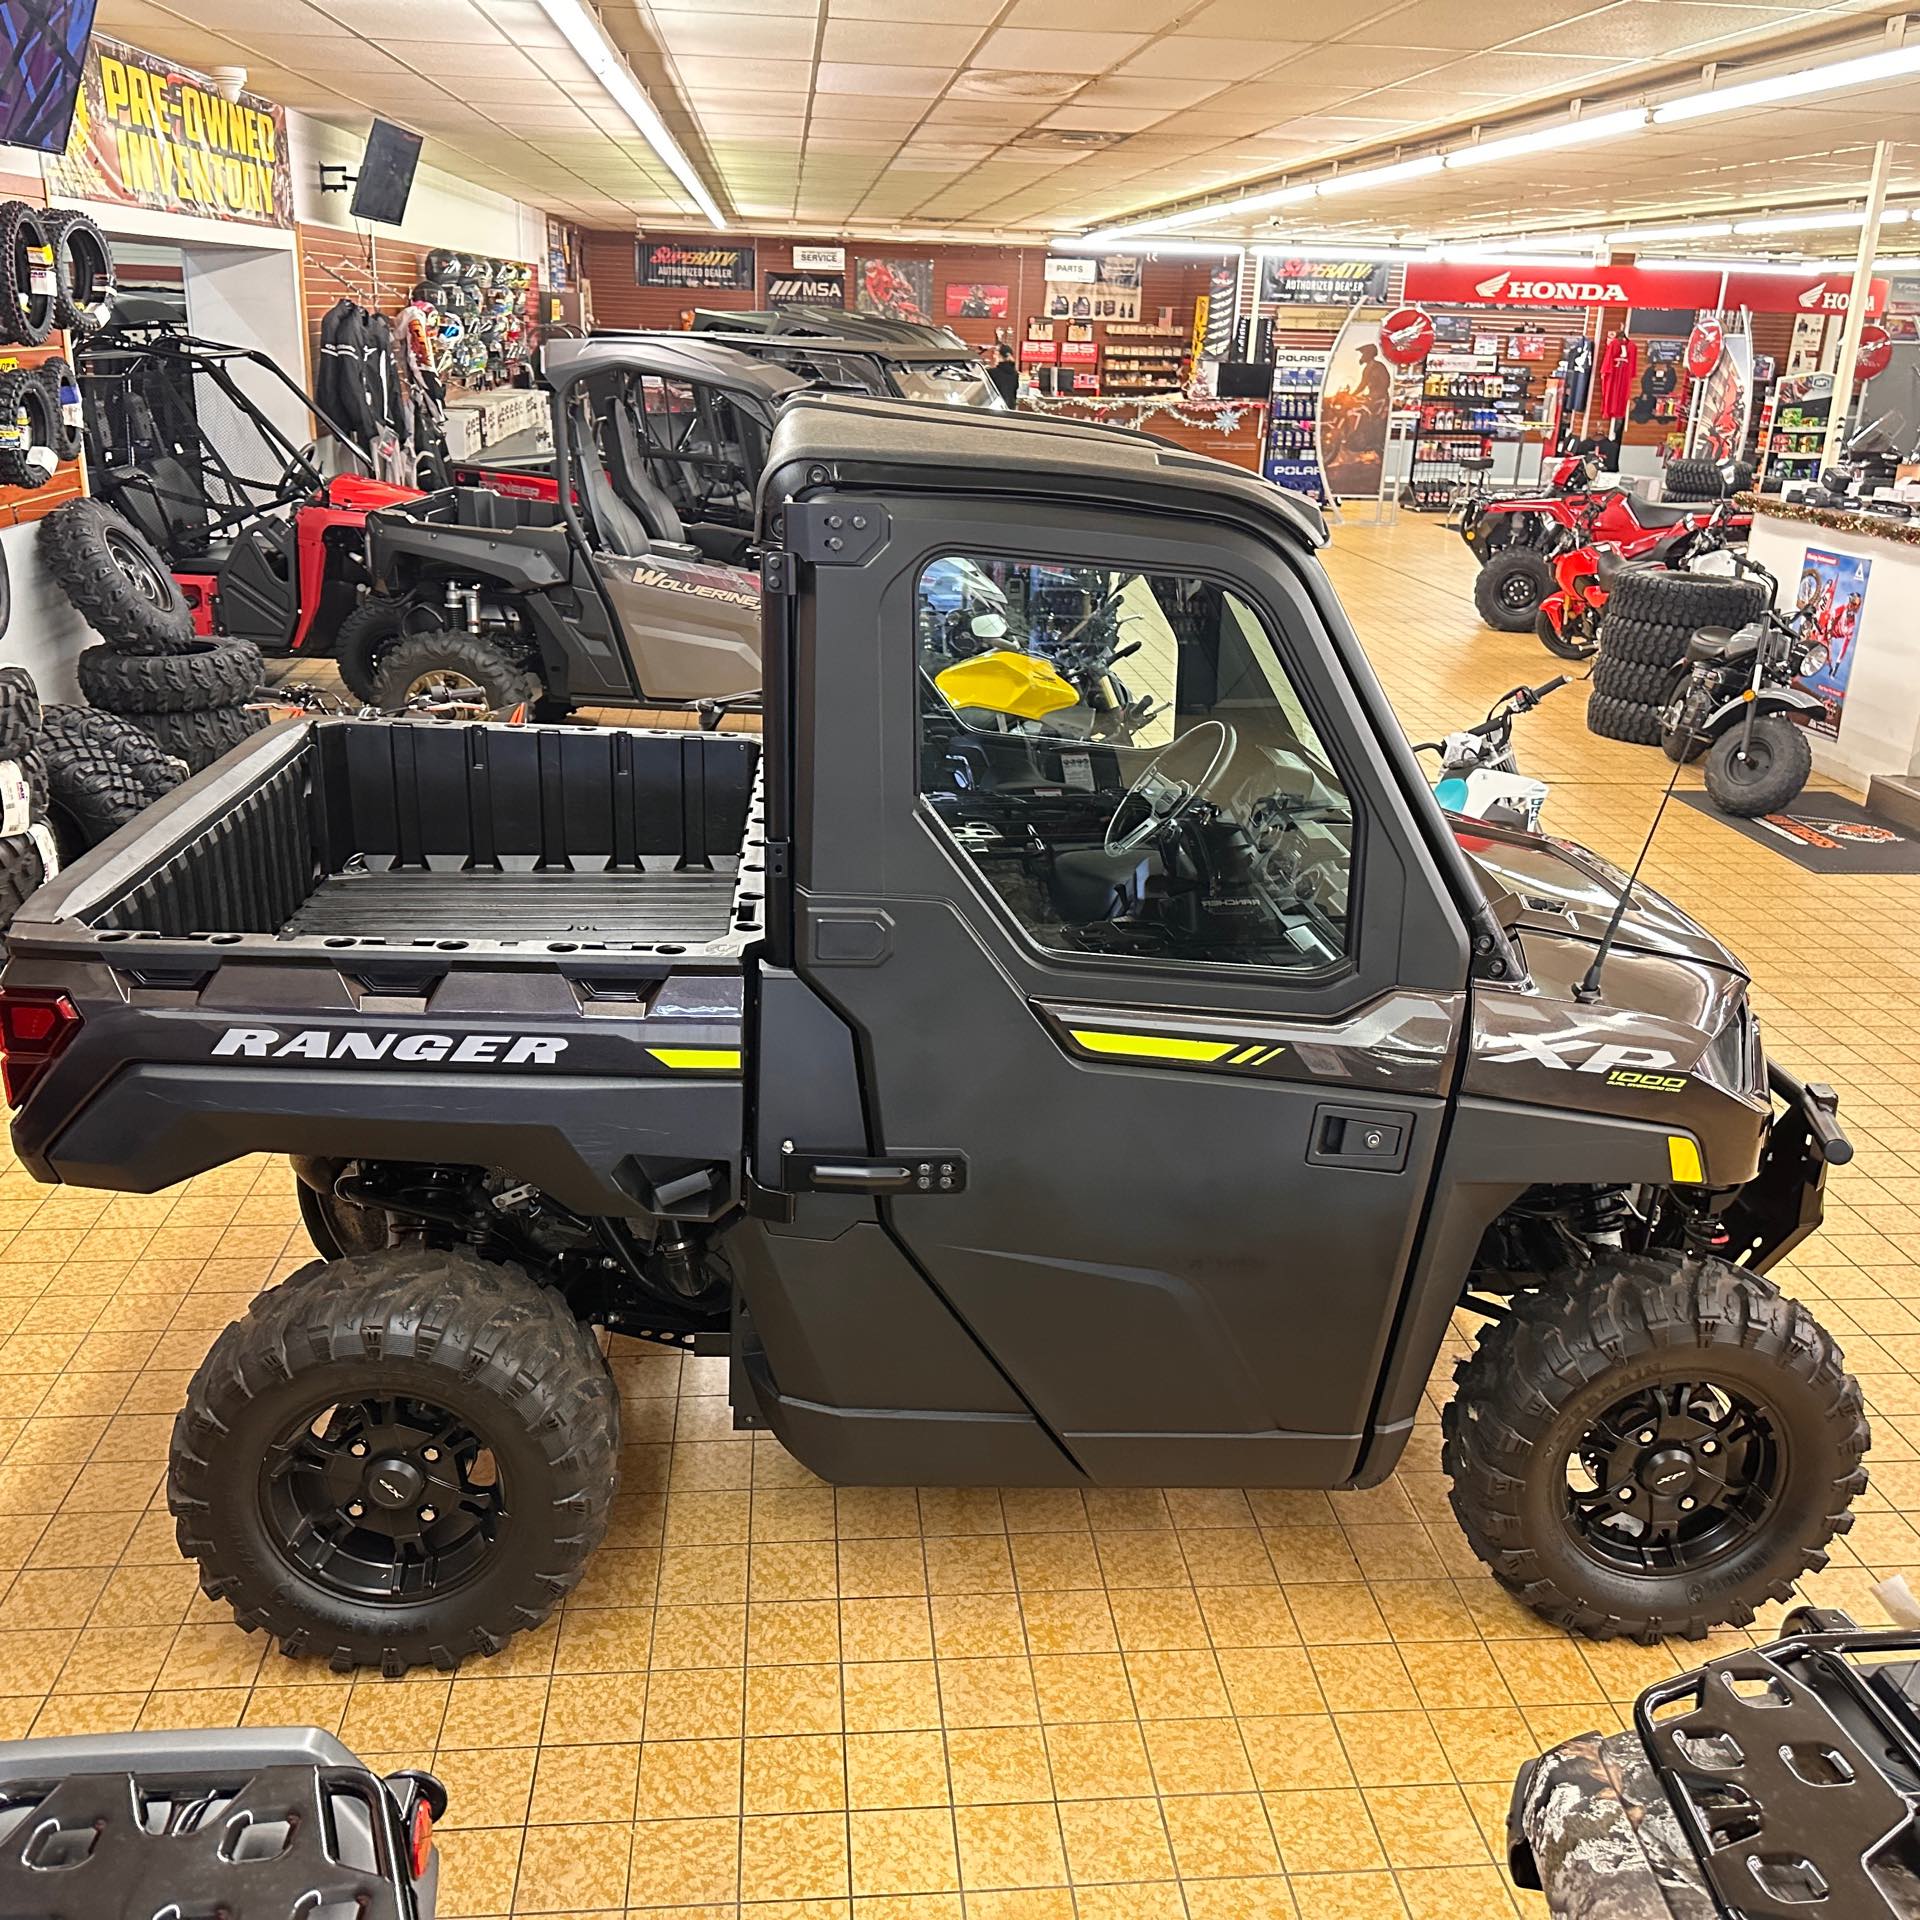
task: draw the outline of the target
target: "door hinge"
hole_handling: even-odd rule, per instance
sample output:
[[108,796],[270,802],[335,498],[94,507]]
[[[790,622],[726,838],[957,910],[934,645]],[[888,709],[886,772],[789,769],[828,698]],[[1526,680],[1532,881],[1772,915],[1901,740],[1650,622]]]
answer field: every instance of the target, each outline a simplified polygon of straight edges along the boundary
[[792,598],[797,592],[796,571],[792,554],[772,549],[762,555],[761,580],[763,596],[771,598]]
[[784,881],[790,876],[791,844],[790,839],[766,839],[763,848],[764,870],[768,881]]
[[860,565],[884,544],[891,529],[885,512],[868,502],[850,503],[831,499],[790,502],[784,511],[787,555],[818,565]]
[[783,1166],[783,1183],[788,1192],[861,1193],[881,1195],[950,1194],[965,1191],[967,1176],[966,1155],[948,1150],[877,1156],[861,1154],[786,1153]]

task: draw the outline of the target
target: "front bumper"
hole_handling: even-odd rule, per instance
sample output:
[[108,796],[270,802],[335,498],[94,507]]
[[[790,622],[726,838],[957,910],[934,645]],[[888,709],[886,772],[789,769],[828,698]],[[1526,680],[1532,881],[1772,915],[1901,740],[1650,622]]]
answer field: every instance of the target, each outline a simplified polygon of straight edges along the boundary
[[1824,1186],[1828,1167],[1849,1162],[1854,1149],[1837,1122],[1837,1097],[1829,1086],[1804,1083],[1778,1063],[1767,1062],[1769,1090],[1785,1109],[1773,1119],[1758,1170],[1720,1216],[1729,1242],[1718,1250],[1725,1258],[1759,1272],[1766,1271],[1818,1228],[1824,1213]]

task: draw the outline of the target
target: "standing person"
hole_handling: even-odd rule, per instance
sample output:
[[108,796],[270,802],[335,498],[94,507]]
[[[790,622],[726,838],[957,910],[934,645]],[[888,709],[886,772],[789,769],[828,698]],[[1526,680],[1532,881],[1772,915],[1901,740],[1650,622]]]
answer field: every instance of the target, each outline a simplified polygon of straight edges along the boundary
[[1016,408],[1019,384],[1019,371],[1011,348],[1003,343],[998,346],[995,362],[989,370],[989,377],[1010,410]]

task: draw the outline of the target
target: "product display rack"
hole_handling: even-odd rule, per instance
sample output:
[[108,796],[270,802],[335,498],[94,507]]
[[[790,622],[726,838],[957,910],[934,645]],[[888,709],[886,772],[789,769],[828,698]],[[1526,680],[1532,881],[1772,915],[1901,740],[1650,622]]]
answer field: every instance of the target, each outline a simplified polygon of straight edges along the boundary
[[1463,459],[1489,457],[1496,442],[1516,442],[1523,436],[1531,381],[1525,369],[1458,369],[1430,371],[1421,383],[1410,438],[1407,503],[1420,512],[1445,510],[1464,472]]
[[1102,390],[1108,394],[1178,390],[1186,357],[1186,337],[1180,330],[1140,324],[1108,322],[1105,327]]
[[1325,504],[1325,492],[1318,448],[1318,408],[1326,364],[1325,355],[1309,349],[1280,349],[1275,356],[1275,373],[1263,470],[1267,480]]

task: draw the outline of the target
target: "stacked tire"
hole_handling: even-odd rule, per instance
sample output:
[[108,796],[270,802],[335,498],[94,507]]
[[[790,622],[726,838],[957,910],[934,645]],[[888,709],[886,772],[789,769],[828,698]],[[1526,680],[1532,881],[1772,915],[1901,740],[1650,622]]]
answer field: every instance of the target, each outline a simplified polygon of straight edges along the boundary
[[24,900],[59,870],[59,852],[48,813],[48,762],[43,744],[41,707],[32,677],[21,667],[0,668],[0,928],[8,924]]
[[62,506],[39,523],[40,551],[49,571],[103,642],[81,653],[77,666],[80,685],[92,707],[127,721],[162,752],[198,771],[267,724],[265,716],[248,704],[262,679],[262,658],[251,642],[195,635],[185,600],[165,562],[132,524],[97,501],[79,499]]
[[1666,463],[1662,482],[1663,501],[1674,504],[1711,502],[1751,488],[1754,476],[1752,466],[1736,462],[1727,467],[1709,460],[1677,459]]
[[1685,670],[1685,653],[1693,633],[1704,627],[1737,628],[1760,616],[1767,603],[1766,589],[1759,582],[1700,576],[1650,566],[1627,569],[1617,576],[1606,607],[1587,711],[1588,730],[1602,737],[1651,746],[1661,743],[1661,715]]

